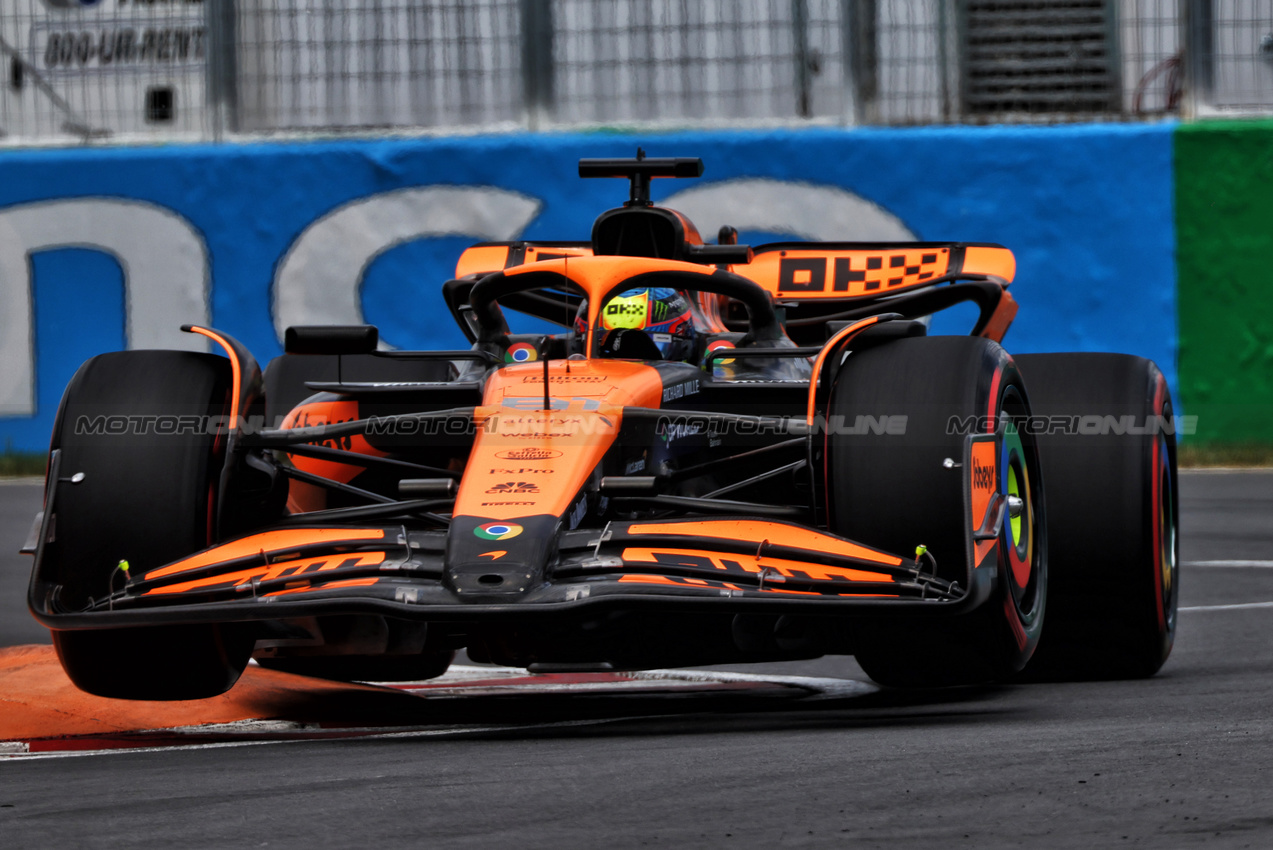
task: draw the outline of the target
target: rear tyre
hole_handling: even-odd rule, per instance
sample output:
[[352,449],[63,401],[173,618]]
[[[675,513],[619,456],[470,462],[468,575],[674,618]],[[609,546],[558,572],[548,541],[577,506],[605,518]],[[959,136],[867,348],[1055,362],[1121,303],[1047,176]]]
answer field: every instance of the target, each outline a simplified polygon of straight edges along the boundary
[[1149,359],[1117,354],[1074,353],[1026,355],[1016,358],[1029,386],[1035,415],[1051,427],[1038,429],[1049,506],[1051,579],[1048,619],[1037,653],[1024,672],[1025,679],[1064,680],[1142,678],[1153,675],[1167,659],[1174,641],[1178,592],[1178,487],[1172,401],[1163,375]]
[[[61,450],[61,478],[84,472],[81,484],[59,483],[55,504],[56,538],[46,551],[45,574],[59,586],[56,605],[69,613],[86,607],[124,584],[115,567],[126,559],[134,576],[209,546],[223,447],[217,429],[206,425],[228,412],[231,378],[229,361],[213,355],[171,351],[132,351],[104,354],[87,361],[71,380],[59,410],[51,447]],[[230,689],[246,666],[255,639],[244,628],[218,625],[176,625],[172,626],[53,632],[53,641],[64,670],[78,688],[99,696],[128,699],[177,700],[211,697]]]
[[[830,413],[863,434],[829,433],[827,441],[829,518],[832,531],[895,553],[909,555],[922,543],[936,556],[939,576],[968,587],[964,469],[945,467],[946,458],[961,464],[970,421],[982,432],[1005,413],[1010,422],[1021,421],[1029,412],[1025,390],[1011,358],[996,342],[970,336],[904,339],[850,355],[831,393]],[[1038,642],[1047,596],[1047,531],[1037,449],[1033,439],[1008,424],[998,444],[998,493],[1016,493],[1024,508],[1014,520],[1005,519],[998,542],[990,597],[970,612],[956,617],[910,617],[860,621],[856,631],[856,658],[873,680],[894,687],[931,687],[977,683],[1005,678],[1024,667]],[[861,417],[906,416],[904,434],[875,433]]]

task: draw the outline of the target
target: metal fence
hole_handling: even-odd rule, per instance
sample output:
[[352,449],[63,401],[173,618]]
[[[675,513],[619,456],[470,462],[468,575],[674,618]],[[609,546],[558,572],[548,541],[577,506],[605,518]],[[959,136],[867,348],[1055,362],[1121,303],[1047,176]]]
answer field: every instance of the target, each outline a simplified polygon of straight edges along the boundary
[[1273,0],[0,0],[0,131],[12,144],[52,143],[99,139],[215,139],[230,134],[417,132],[618,125],[689,126],[824,123],[883,125],[1137,119],[1172,114],[1189,118],[1237,112],[1273,113]]

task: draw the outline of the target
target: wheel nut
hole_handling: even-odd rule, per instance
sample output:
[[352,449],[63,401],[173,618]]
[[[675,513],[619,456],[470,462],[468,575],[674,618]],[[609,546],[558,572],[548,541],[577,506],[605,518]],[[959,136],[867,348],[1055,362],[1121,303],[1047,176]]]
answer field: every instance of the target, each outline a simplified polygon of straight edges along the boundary
[[1015,518],[1019,516],[1022,512],[1024,505],[1023,499],[1018,496],[1012,495],[1007,496],[1008,512],[1010,517]]

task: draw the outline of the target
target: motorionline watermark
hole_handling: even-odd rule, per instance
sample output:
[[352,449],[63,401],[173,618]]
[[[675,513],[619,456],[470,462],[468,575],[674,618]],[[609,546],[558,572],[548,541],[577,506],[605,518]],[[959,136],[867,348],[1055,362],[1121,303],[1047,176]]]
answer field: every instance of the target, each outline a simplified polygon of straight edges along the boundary
[[253,432],[265,429],[264,417],[235,417],[188,414],[180,415],[146,414],[124,414],[104,415],[79,415],[75,420],[74,435],[80,436],[215,436],[234,430]]
[[[617,418],[602,414],[574,414],[558,411],[497,414],[479,421],[463,416],[406,415],[369,418],[361,432],[370,437],[473,438],[480,432],[496,437],[525,438],[583,437],[614,434],[618,426]],[[709,414],[669,414],[653,421],[653,435],[669,443],[692,437],[722,438],[779,436],[806,433],[855,436],[905,436],[910,417],[897,414],[817,415],[809,428],[800,417],[731,415],[717,418]],[[1014,418],[1002,413],[998,416],[949,416],[945,422],[946,435],[990,434],[1010,426],[1020,434],[1097,436],[1194,435],[1197,429],[1197,415],[1149,416],[1094,414],[1034,415]],[[268,424],[263,416],[238,417],[186,414],[102,414],[77,416],[74,429],[75,436],[215,436],[236,430],[243,434],[282,429],[283,417]],[[333,422],[305,426],[306,432],[320,440],[324,432],[347,423]]]
[[1005,412],[996,417],[986,416],[949,417],[945,433],[949,435],[965,435],[995,432],[1009,424],[1017,433],[1038,436],[1064,435],[1069,436],[1189,436],[1196,433],[1198,416],[1194,415],[1165,416],[1157,415],[1137,416],[1133,415],[1089,414],[1035,415],[1010,417]]
[[[429,414],[369,417],[359,432],[371,437],[472,437],[479,433],[511,437],[546,436],[582,436],[612,434],[619,427],[619,417],[602,414],[577,414],[559,411],[495,414],[479,421],[467,416],[438,416]],[[262,416],[237,417],[188,414],[98,414],[77,416],[74,427],[75,436],[216,436],[235,430],[245,435],[270,430],[285,430],[282,416],[270,423]],[[718,418],[709,413],[699,414],[670,414],[656,418],[652,424],[653,435],[669,440],[695,436],[777,436],[806,431],[803,417],[725,415]],[[862,415],[850,416],[817,417],[812,430],[841,434],[905,434],[907,422],[906,415]],[[347,421],[293,424],[319,440],[326,431],[347,433]]]

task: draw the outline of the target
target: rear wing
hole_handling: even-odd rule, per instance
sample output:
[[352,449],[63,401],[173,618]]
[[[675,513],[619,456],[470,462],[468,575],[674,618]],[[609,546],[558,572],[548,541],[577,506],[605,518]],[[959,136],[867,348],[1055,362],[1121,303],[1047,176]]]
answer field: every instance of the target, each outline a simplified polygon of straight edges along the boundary
[[[854,321],[879,312],[878,301],[887,299],[890,310],[911,317],[924,316],[966,301],[975,302],[981,312],[971,333],[1001,342],[1018,309],[1006,289],[1015,276],[1015,257],[1009,249],[994,243],[921,242],[780,242],[754,247],[751,262],[730,265],[727,269],[758,284],[784,305],[786,330],[800,345],[820,344],[832,322]],[[458,321],[474,278],[520,265],[561,258],[592,256],[593,250],[589,242],[518,242],[486,242],[466,249],[456,267],[456,280],[444,285],[447,300]],[[561,325],[561,315],[572,315],[580,298],[573,293],[521,297],[505,305]],[[715,296],[700,296],[700,306],[710,327],[717,332],[741,329],[746,320],[725,313],[725,304]],[[534,297],[550,299],[546,306],[533,303]]]
[[841,299],[874,298],[956,279],[988,279],[1007,286],[1015,275],[1015,257],[1009,249],[993,243],[879,243],[785,242],[767,244],[754,248],[754,259],[750,264],[733,266],[732,271],[756,282],[776,297],[798,296],[803,299]]
[[[756,282],[777,297],[845,299],[877,297],[955,279],[990,279],[1007,286],[1015,275],[1015,257],[1009,249],[993,243],[945,243],[927,242],[881,243],[821,242],[787,242],[766,244],[755,248],[752,262],[730,266],[732,271]],[[465,250],[457,263],[455,278],[493,273],[512,267],[546,260],[593,255],[588,242],[539,242],[519,241],[481,243]]]

